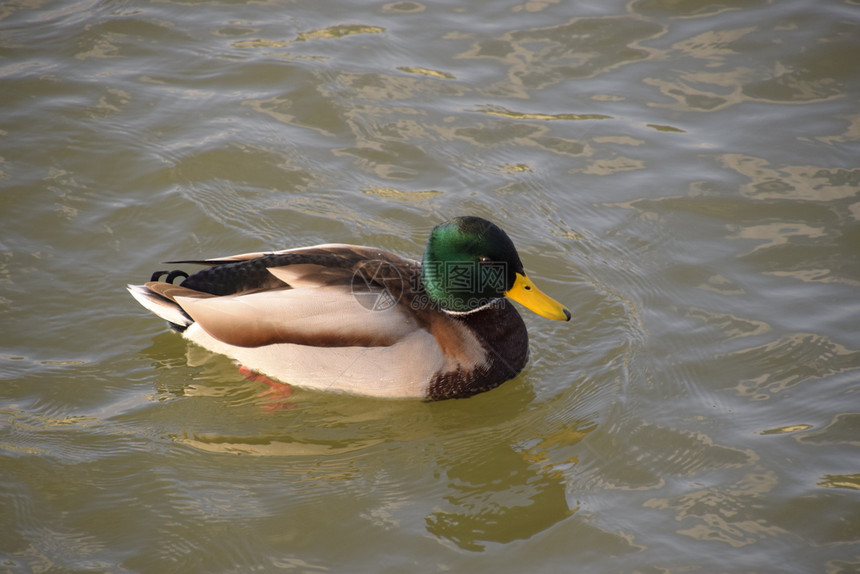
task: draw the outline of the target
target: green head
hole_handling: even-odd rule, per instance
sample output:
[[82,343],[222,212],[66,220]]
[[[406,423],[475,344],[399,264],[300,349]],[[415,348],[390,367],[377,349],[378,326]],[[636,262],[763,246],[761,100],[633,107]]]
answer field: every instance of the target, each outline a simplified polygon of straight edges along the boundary
[[429,238],[423,261],[422,278],[426,292],[433,302],[443,309],[455,312],[469,312],[484,306],[499,298],[507,296],[525,305],[537,313],[549,318],[568,320],[571,314],[560,304],[540,292],[526,276],[519,256],[512,242],[506,233],[493,223],[479,217],[467,216],[453,219],[434,228]]

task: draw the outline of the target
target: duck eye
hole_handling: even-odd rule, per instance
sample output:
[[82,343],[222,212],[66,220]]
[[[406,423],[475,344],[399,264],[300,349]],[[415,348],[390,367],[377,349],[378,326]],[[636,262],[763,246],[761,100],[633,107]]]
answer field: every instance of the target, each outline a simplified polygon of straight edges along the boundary
[[480,256],[478,259],[480,263],[488,263],[492,260],[489,257],[485,256]]

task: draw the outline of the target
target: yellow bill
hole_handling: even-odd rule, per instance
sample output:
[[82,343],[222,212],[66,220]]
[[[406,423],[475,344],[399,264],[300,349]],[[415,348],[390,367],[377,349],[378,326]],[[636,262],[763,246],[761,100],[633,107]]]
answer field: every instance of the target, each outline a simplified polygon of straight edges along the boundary
[[550,297],[539,290],[529,278],[523,274],[517,273],[514,285],[504,294],[509,298],[523,305],[530,310],[539,315],[549,319],[567,321],[571,319],[571,314],[569,310],[560,303]]

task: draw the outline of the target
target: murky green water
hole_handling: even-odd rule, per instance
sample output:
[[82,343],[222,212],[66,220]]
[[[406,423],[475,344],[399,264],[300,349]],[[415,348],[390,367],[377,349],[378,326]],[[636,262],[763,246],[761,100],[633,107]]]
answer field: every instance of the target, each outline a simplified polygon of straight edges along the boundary
[[[20,0],[0,4],[0,389],[0,571],[19,572],[643,572],[859,572],[860,561],[860,6],[853,1],[414,2],[61,2]],[[191,347],[130,299],[123,286],[146,279],[160,261],[332,242],[370,244],[417,257],[433,224],[462,213],[493,218],[514,238],[531,276],[575,313],[569,325],[527,315],[533,358],[522,376],[483,396],[439,403],[392,402],[299,391],[286,402],[242,378],[230,361]]]

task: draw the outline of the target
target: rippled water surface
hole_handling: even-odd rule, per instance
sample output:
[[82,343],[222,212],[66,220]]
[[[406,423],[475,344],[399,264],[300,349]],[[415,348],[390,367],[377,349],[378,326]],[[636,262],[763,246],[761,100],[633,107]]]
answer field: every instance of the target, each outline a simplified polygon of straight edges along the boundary
[[[0,379],[0,572],[642,572],[859,572],[860,563],[860,6],[853,0],[794,1],[718,0],[387,2],[10,1],[0,3]],[[367,243],[417,258],[433,225],[462,213],[492,218],[514,238],[528,271],[545,291],[570,306],[575,320],[563,325],[523,312],[531,334],[531,363],[520,377],[476,398],[435,403],[374,400],[299,390],[287,400],[267,394],[265,385],[244,380],[232,362],[189,345],[127,296],[125,283],[145,281],[160,262],[330,242]]]

